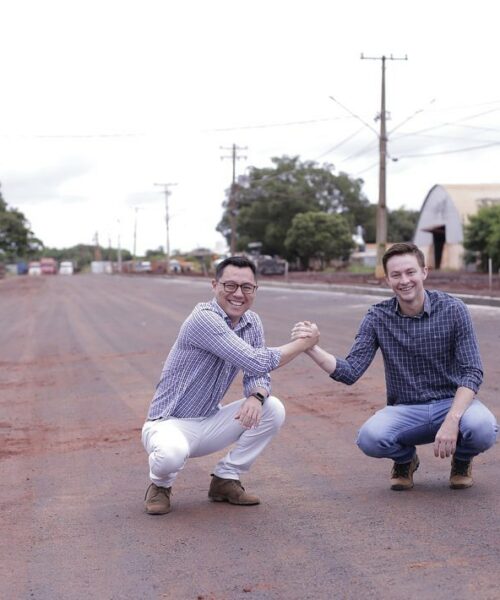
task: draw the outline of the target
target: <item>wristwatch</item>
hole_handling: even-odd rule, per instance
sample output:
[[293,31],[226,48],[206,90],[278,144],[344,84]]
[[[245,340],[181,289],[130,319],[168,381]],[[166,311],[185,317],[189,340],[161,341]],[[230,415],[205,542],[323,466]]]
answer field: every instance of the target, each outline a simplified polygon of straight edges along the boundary
[[264,395],[259,392],[255,392],[249,395],[252,396],[258,399],[261,404],[263,405],[266,398]]

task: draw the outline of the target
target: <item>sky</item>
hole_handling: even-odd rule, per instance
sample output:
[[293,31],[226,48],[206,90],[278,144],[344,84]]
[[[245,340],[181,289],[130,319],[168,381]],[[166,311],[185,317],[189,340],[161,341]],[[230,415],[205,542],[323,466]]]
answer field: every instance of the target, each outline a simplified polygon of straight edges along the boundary
[[[4,201],[23,212],[36,236],[47,246],[60,248],[82,243],[117,246],[141,253],[166,245],[164,185],[169,183],[169,249],[186,252],[200,246],[223,252],[226,243],[215,229],[222,216],[222,203],[232,179],[231,145],[239,146],[236,176],[244,175],[249,167],[269,167],[272,157],[288,155],[323,164],[364,180],[363,192],[372,204],[378,202],[378,153],[382,55],[408,60],[386,60],[386,101],[388,134],[387,205],[390,210],[402,207],[419,210],[433,184],[500,183],[500,94],[498,29],[495,2],[373,0],[174,0],[0,0],[0,179]],[[361,53],[378,60],[361,60]]]

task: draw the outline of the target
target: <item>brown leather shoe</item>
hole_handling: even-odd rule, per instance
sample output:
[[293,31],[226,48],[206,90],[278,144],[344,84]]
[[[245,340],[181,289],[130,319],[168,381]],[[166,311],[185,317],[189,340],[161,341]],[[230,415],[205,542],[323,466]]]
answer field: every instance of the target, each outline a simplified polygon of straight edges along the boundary
[[468,460],[462,460],[458,459],[453,456],[451,461],[450,484],[451,489],[465,489],[470,487],[473,485],[472,470],[472,459]]
[[391,489],[397,491],[408,490],[413,487],[413,473],[419,468],[419,459],[416,453],[413,458],[409,463],[398,463],[394,462],[393,468],[391,474]]
[[153,515],[159,515],[168,513],[171,509],[170,498],[172,488],[168,486],[168,488],[157,486],[152,482],[146,491],[144,504],[147,513]]
[[228,502],[237,505],[255,505],[260,503],[260,499],[257,497],[247,493],[239,480],[225,479],[212,474],[212,479],[209,490],[208,495],[211,500],[217,502]]

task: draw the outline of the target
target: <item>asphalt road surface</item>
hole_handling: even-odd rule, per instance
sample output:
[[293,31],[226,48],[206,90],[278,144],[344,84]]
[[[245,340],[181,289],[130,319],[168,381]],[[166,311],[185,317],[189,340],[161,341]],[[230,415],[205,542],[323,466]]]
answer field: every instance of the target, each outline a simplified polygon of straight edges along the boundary
[[[273,374],[273,391],[287,406],[287,419],[282,430],[242,482],[263,500],[258,507],[240,507],[207,501],[211,469],[222,454],[189,461],[174,487],[173,512],[156,518],[143,512],[143,496],[148,483],[147,458],[140,441],[140,430],[164,360],[179,327],[196,302],[211,298],[209,280],[81,275],[0,280],[0,465],[1,469],[0,594],[1,599],[72,600],[184,599],[191,600],[414,599],[500,599],[500,489],[498,445],[474,461],[475,484],[470,490],[454,491],[448,488],[449,460],[435,459],[429,446],[419,448],[421,463],[412,492],[393,492],[388,489],[390,462],[366,458],[354,445],[357,429],[386,399],[380,357],[356,385],[349,387],[334,382],[304,355]],[[345,356],[363,313],[376,297],[262,286],[254,307],[263,319],[269,346],[286,342],[293,322],[306,318],[316,321],[322,330],[322,346]],[[471,306],[485,365],[485,377],[481,399],[500,417],[500,308]],[[240,379],[231,388],[228,401],[241,397]]]

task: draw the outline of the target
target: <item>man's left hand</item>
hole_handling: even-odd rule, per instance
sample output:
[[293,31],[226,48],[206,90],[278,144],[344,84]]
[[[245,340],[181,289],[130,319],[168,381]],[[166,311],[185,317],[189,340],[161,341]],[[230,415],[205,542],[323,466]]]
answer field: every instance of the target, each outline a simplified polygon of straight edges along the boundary
[[435,438],[434,445],[434,453],[435,457],[440,457],[442,458],[449,457],[455,453],[459,430],[459,422],[454,420],[445,419],[445,420],[438,431]]
[[243,403],[236,415],[235,418],[239,420],[241,425],[246,429],[254,428],[258,426],[262,413],[263,406],[258,399],[250,395]]

